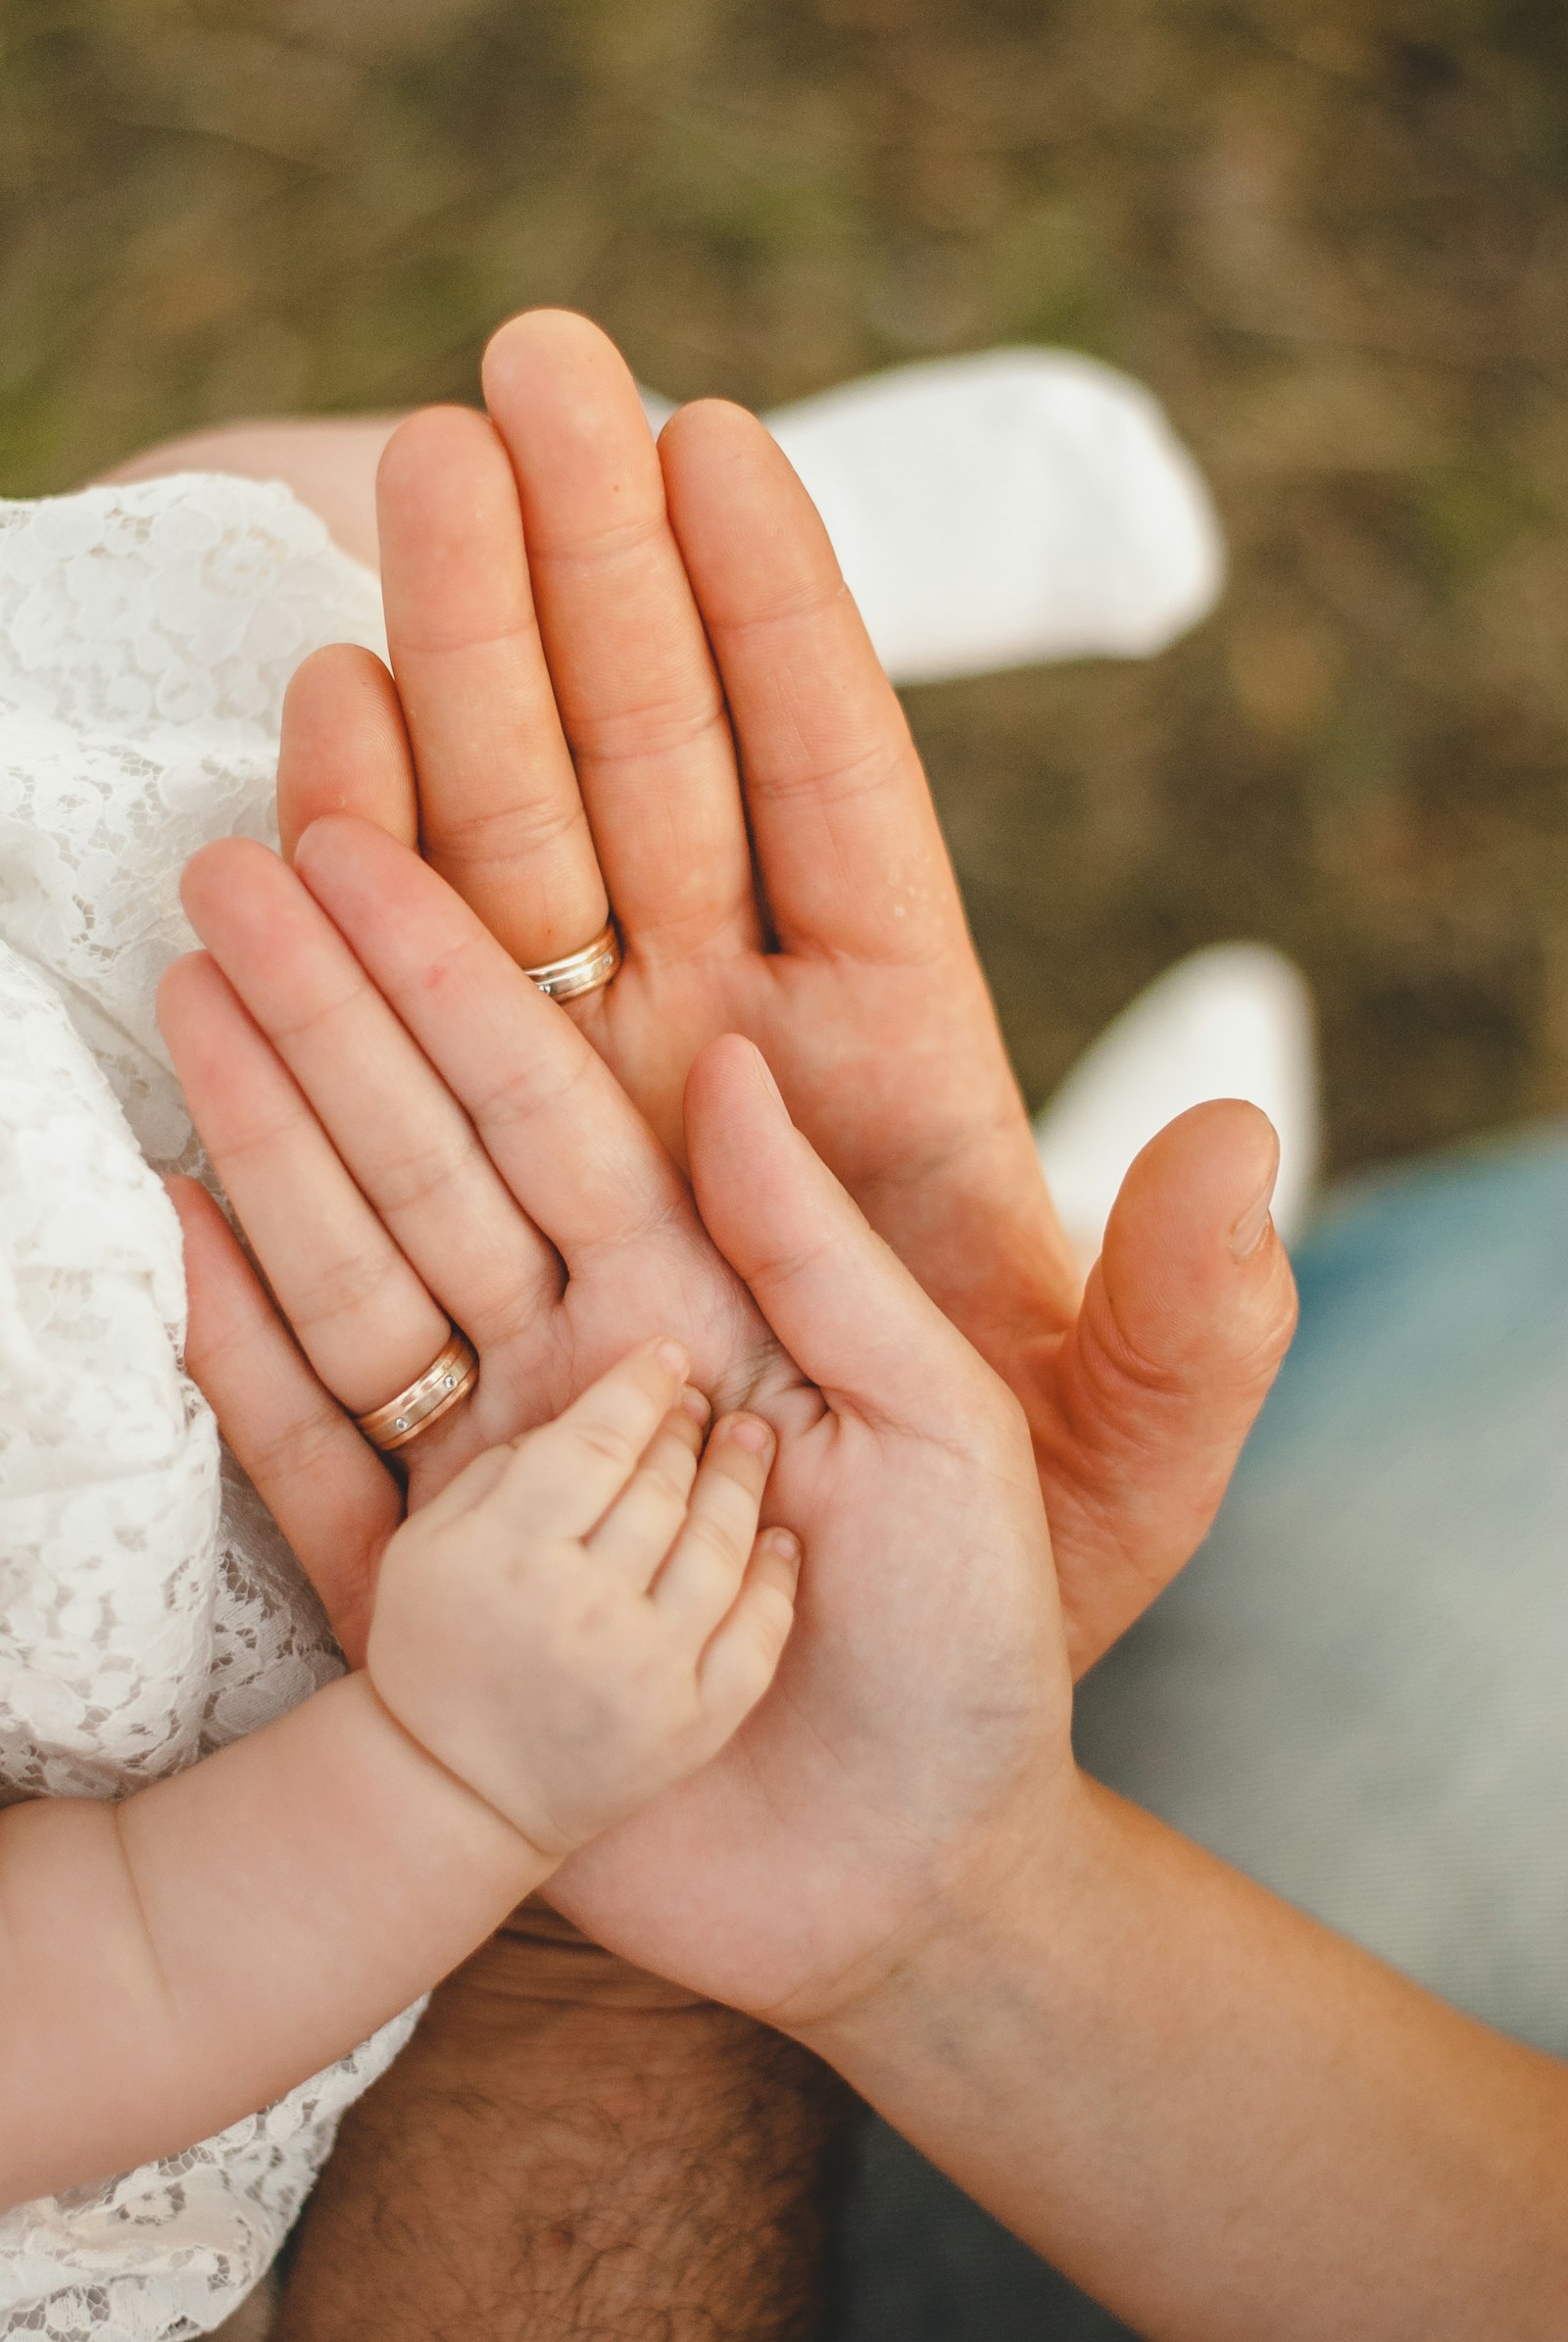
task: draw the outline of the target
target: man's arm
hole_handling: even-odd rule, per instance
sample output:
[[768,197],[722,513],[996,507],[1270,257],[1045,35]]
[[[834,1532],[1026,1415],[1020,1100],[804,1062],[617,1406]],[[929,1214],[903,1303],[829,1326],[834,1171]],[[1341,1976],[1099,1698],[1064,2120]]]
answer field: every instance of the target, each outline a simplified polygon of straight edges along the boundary
[[301,2229],[275,2342],[805,2342],[818,2330],[825,2290],[829,2200],[852,2097],[808,2053],[750,2020],[663,1984],[600,1952],[543,1907],[531,1905],[438,1991],[409,2051],[350,2114]]

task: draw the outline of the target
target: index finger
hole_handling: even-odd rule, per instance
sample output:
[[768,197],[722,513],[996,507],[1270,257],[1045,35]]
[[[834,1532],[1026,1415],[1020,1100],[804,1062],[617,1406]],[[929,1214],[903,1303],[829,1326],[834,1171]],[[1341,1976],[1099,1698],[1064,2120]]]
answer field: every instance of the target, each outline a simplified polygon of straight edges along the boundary
[[484,1500],[486,1508],[527,1535],[583,1539],[597,1527],[626,1487],[679,1396],[690,1363],[683,1344],[666,1337],[643,1344],[585,1389],[557,1419],[522,1438],[515,1456]]
[[755,417],[723,401],[704,401],[683,410],[666,425],[661,441],[670,517],[718,665],[739,748],[745,794],[764,890],[776,933],[787,950],[839,953],[884,963],[926,959],[963,944],[967,930],[925,775],[900,705],[873,650],[820,518],[786,458]]
[[298,874],[381,998],[471,1120],[494,1168],[525,1214],[561,1253],[567,1267],[591,1250],[648,1239],[654,1230],[706,1257],[690,1196],[670,1158],[596,1050],[558,1004],[545,999],[465,902],[417,857],[364,822],[334,817],[316,823],[297,848]]

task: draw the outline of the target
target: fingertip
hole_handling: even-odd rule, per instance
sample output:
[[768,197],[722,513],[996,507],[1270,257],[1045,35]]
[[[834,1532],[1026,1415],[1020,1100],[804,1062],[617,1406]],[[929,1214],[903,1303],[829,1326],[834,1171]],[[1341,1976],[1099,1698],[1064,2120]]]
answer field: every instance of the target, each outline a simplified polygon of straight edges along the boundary
[[181,953],[168,965],[159,979],[155,993],[155,1015],[161,1030],[165,1029],[168,1021],[177,1017],[180,1004],[191,989],[193,967],[210,957],[204,951]]
[[776,1444],[776,1439],[771,1427],[762,1418],[747,1413],[739,1413],[723,1418],[714,1428],[710,1441],[725,1440],[747,1453],[760,1457],[770,1456]]
[[164,971],[155,995],[155,1013],[159,1028],[183,1079],[195,1056],[210,1046],[213,1016],[239,1009],[245,1013],[216,958],[205,949],[180,955]]
[[799,1539],[785,1528],[770,1528],[754,1538],[741,1585],[731,1608],[710,1636],[700,1661],[700,1675],[709,1695],[734,1707],[736,1722],[762,1697],[773,1681],[793,1633],[803,1556]]
[[804,1557],[804,1549],[800,1538],[790,1529],[776,1525],[763,1532],[759,1540],[759,1557],[772,1562],[780,1573],[787,1576],[792,1583],[799,1579]]
[[705,1442],[704,1425],[678,1402],[666,1415],[661,1430],[661,1437],[667,1437],[675,1440],[695,1457],[700,1458]]
[[1156,1236],[1185,1246],[1198,1230],[1232,1258],[1242,1257],[1236,1239],[1254,1245],[1262,1236],[1259,1211],[1265,1218],[1278,1175],[1280,1152],[1279,1138],[1266,1114],[1245,1099],[1214,1099],[1189,1108],[1156,1134],[1139,1153],[1126,1174],[1105,1229],[1104,1265],[1113,1276],[1130,1236],[1136,1235],[1140,1253]]
[[789,1123],[791,1119],[781,1090],[761,1050],[746,1036],[730,1032],[713,1038],[699,1052],[689,1069],[685,1089],[686,1116],[720,1131],[749,1110],[755,1111],[760,1102],[770,1117]]
[[177,1172],[163,1175],[162,1184],[179,1211],[195,1216],[204,1211],[221,1217],[220,1208],[204,1185],[191,1175]]
[[163,1184],[178,1219],[186,1245],[212,1236],[220,1229],[227,1234],[227,1224],[216,1200],[199,1181],[185,1174],[170,1174],[165,1176]]
[[289,681],[283,705],[277,786],[279,841],[284,860],[293,861],[301,836],[318,816],[333,812],[359,812],[412,848],[417,837],[417,802],[412,756],[395,683],[385,663],[367,648],[350,644],[330,644],[311,653]]
[[485,442],[493,449],[496,440],[492,426],[479,411],[453,401],[425,406],[405,416],[391,433],[378,460],[376,475],[377,502],[396,508],[411,496],[422,502],[435,470],[439,471],[449,459],[468,460],[477,448],[482,455]]
[[[829,599],[843,587],[842,571],[825,524],[784,450],[756,415],[729,401],[708,398],[683,406],[665,425],[658,445],[671,521],[709,625],[722,630],[760,615],[799,607],[803,596]],[[863,676],[892,704],[891,689],[856,619],[857,648],[863,651]]]
[[492,404],[492,393],[504,395],[523,386],[540,360],[600,367],[608,362],[626,371],[623,358],[612,338],[590,317],[569,308],[548,305],[522,310],[504,321],[492,334],[481,359],[480,375],[487,402]]
[[1270,1204],[1279,1168],[1280,1145],[1272,1123],[1258,1107],[1243,1099],[1218,1099],[1192,1107],[1155,1135],[1131,1165],[1107,1224],[1098,1278],[1112,1316],[1132,1349],[1152,1359],[1178,1363],[1226,1352],[1256,1362],[1281,1357],[1295,1329],[1295,1281],[1270,1218]]
[[220,838],[200,847],[185,863],[179,882],[179,899],[188,918],[199,930],[203,919],[223,892],[251,871],[277,859],[270,849],[256,840],[244,838]]
[[788,461],[758,416],[737,402],[710,395],[681,405],[667,419],[660,436],[661,453],[679,468],[694,458],[707,465],[742,451],[753,455],[768,449],[781,464]]
[[292,867],[312,895],[320,901],[332,879],[340,875],[354,855],[374,852],[376,840],[386,839],[386,831],[346,808],[318,813],[297,838]]

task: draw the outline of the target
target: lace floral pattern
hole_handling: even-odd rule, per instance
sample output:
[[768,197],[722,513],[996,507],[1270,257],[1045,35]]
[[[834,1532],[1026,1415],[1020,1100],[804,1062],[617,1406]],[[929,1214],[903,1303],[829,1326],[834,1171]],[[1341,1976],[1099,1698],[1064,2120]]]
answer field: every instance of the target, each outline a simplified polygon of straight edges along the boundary
[[[221,1448],[210,1409],[179,1369],[185,1299],[177,1223],[153,1168],[205,1168],[155,1026],[154,989],[170,959],[194,942],[177,904],[178,872],[197,847],[223,834],[270,838],[281,694],[298,659],[329,639],[382,646],[376,584],[281,487],[190,475],[30,504],[0,504],[0,1803],[45,1794],[120,1796],[273,1719],[341,1671],[325,1620],[256,1494]],[[403,2045],[413,2014],[278,2103],[172,2161],[0,2216],[0,2333],[62,2342],[181,2342],[218,2326],[264,2273],[329,2148],[338,2117]]]

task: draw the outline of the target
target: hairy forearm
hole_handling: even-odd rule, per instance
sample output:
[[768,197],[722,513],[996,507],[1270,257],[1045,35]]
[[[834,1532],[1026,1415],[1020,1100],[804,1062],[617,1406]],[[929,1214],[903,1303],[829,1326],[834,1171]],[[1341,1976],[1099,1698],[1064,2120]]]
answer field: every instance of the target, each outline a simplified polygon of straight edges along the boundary
[[1010,1880],[978,1898],[912,1975],[840,2023],[819,2044],[885,2114],[977,2198],[1154,2342],[1544,2342],[1560,2335],[1568,2290],[1568,2070],[1474,2025],[1107,1793],[1084,1784],[1080,1820],[1047,1871],[1025,1855]]
[[410,2050],[351,2113],[304,2220],[277,2342],[807,2342],[820,2319],[828,2203],[848,2095],[807,2053],[748,2020],[656,1983],[548,1924],[501,1935],[440,1989]]
[[511,1827],[407,1738],[361,1676],[325,1689],[268,1729],[119,1805],[52,1799],[10,1809],[0,1825],[0,2203],[22,2202],[180,2151],[281,2094],[365,2037],[453,1968],[549,1866]]

